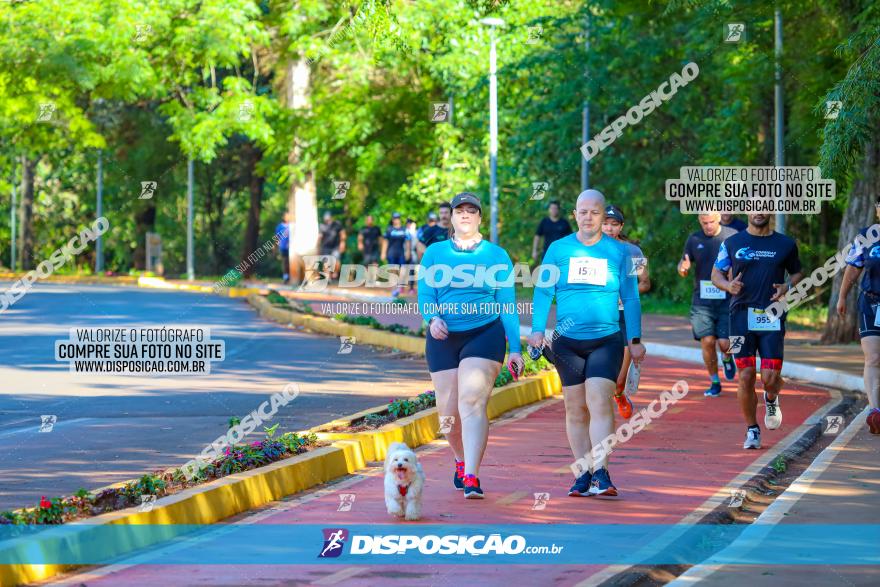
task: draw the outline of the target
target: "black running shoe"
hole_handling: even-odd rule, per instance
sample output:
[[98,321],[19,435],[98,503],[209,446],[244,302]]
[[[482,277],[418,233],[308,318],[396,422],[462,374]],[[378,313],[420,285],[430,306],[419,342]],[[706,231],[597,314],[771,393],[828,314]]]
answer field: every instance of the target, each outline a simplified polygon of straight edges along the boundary
[[473,475],[465,475],[463,482],[464,484],[464,497],[467,499],[483,499],[484,497],[482,489],[480,487],[479,479]]
[[590,486],[592,478],[591,472],[587,471],[577,478],[575,482],[570,489],[568,493],[569,496],[588,496],[592,495],[590,491]]
[[464,475],[464,462],[460,461],[455,461],[455,471],[453,480],[454,486],[456,490],[464,490],[465,487],[463,479]]
[[611,481],[609,471],[604,467],[593,472],[591,487],[590,488],[590,492],[594,495],[600,495],[615,496],[618,494],[616,488]]

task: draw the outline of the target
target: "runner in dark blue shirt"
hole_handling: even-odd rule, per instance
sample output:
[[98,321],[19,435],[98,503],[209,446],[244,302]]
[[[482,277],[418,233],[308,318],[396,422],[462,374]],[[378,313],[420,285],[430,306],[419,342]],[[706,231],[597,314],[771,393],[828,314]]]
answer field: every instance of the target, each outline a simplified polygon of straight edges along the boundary
[[283,220],[276,226],[275,233],[278,240],[277,246],[281,257],[283,280],[285,284],[289,283],[290,278],[289,273],[289,262],[290,218],[290,214],[286,211],[283,216]]
[[[880,434],[880,317],[877,310],[880,303],[880,225],[876,224],[861,230],[859,234],[867,243],[857,240],[852,243],[846,259],[847,265],[842,282],[836,309],[841,318],[846,315],[846,299],[850,290],[861,274],[861,281],[858,302],[858,319],[861,344],[865,359],[864,378],[865,389],[871,410],[867,418],[867,424],[872,434]],[[878,218],[880,218],[880,198],[875,205]]]
[[[381,259],[392,265],[402,266],[409,262],[409,244],[410,236],[406,229],[403,225],[400,212],[393,212],[391,224],[386,230],[382,244],[382,248]],[[405,284],[399,284],[394,289],[392,293],[392,297],[397,297]]]
[[716,346],[721,353],[725,376],[728,381],[733,381],[735,376],[735,367],[732,357],[727,353],[729,346],[729,301],[726,292],[714,286],[711,281],[711,273],[722,243],[728,238],[738,233],[732,228],[724,227],[720,225],[721,215],[717,212],[697,216],[702,229],[691,234],[686,242],[681,260],[678,265],[678,273],[686,278],[693,262],[695,266],[694,277],[694,288],[690,313],[693,337],[701,343],[703,361],[710,377],[710,388],[703,393],[707,397],[718,397],[721,392],[721,384],[718,374],[718,364]]
[[[782,417],[778,396],[783,383],[781,372],[783,358],[785,327],[785,315],[773,321],[765,310],[769,305],[783,297],[789,287],[785,282],[786,271],[790,276],[791,286],[795,285],[802,277],[797,245],[792,238],[771,230],[769,214],[750,214],[748,229],[730,237],[721,245],[712,273],[712,281],[715,286],[731,294],[730,307],[730,340],[737,367],[740,372],[738,397],[749,426],[744,444],[745,449],[760,449],[760,430],[756,419],[757,399],[755,393],[756,365],[756,352],[761,355],[761,373],[766,411],[764,421],[767,429],[776,429],[781,425]],[[733,279],[728,280],[728,270]]]

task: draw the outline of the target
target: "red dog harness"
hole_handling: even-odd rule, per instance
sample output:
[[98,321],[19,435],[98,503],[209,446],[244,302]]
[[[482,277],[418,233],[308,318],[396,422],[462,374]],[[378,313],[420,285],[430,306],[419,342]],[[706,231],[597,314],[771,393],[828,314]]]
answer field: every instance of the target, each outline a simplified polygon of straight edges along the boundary
[[408,490],[408,486],[404,486],[398,485],[398,489],[401,496],[406,496]]

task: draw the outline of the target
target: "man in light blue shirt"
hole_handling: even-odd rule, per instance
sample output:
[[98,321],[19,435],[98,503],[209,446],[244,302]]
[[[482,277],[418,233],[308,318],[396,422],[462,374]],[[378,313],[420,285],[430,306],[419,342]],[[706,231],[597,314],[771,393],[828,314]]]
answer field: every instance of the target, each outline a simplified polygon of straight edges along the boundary
[[575,483],[568,492],[570,496],[618,495],[607,470],[607,455],[600,450],[602,440],[615,433],[612,400],[623,358],[624,342],[620,337],[618,299],[623,302],[629,349],[634,362],[639,365],[646,354],[641,341],[641,315],[637,278],[631,270],[631,252],[627,245],[602,233],[602,225],[605,218],[606,202],[602,192],[587,190],[579,195],[574,215],[579,231],[551,243],[542,264],[557,266],[560,278],[553,284],[535,288],[532,332],[528,341],[532,347],[543,347],[549,310],[555,296],[557,307],[557,328],[551,346],[551,355],[562,382],[566,413],[566,433],[577,463],[587,462],[587,467],[581,466]]

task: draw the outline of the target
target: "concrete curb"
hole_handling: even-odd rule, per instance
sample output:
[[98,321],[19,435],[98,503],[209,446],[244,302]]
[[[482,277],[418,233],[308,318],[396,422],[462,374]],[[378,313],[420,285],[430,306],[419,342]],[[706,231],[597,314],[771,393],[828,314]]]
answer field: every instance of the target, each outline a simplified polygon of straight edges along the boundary
[[[846,391],[861,391],[863,387],[863,381],[862,377],[822,367],[817,367],[806,364],[794,362],[784,362],[782,372],[783,377],[790,377],[824,386]],[[702,357],[701,350],[697,348],[690,348],[651,342],[645,342],[648,356],[657,356],[686,362],[702,364]]]

